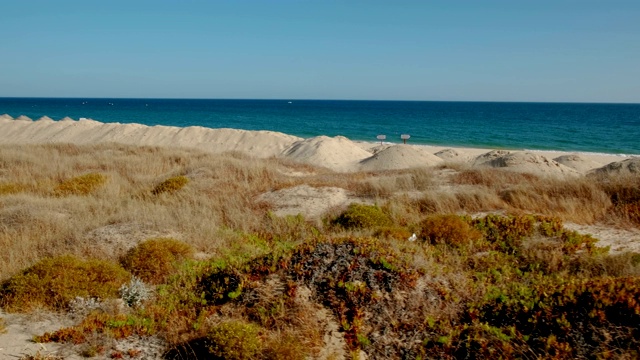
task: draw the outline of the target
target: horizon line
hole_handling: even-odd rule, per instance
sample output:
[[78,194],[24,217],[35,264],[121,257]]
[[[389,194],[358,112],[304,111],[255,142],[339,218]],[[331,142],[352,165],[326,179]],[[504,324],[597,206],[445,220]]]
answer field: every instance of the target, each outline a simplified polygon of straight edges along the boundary
[[319,99],[297,98],[214,98],[166,97],[89,97],[65,96],[34,96],[30,97],[22,96],[0,96],[0,99],[100,99],[123,100],[203,100],[252,101],[327,101],[380,102],[439,102],[462,103],[526,103],[549,104],[583,104],[640,105],[640,102],[618,102],[596,101],[564,101],[560,100],[556,101],[510,100],[411,100],[389,99]]

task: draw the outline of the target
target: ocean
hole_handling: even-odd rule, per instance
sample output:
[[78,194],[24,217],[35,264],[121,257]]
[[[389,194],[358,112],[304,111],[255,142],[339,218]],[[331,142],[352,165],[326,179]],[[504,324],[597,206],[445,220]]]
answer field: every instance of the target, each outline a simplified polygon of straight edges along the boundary
[[35,119],[45,116],[58,120],[67,116],[76,119],[89,118],[103,122],[138,123],[148,125],[185,126],[201,126],[211,128],[232,128],[250,130],[271,130],[307,138],[320,135],[342,135],[354,140],[376,141],[377,135],[386,135],[386,142],[400,143],[402,134],[411,135],[407,143],[428,145],[526,150],[551,150],[614,154],[640,155],[640,104],[526,103],[498,102],[386,101],[280,100],[166,99],[28,98],[0,98],[0,114],[8,114],[14,117],[22,115]]

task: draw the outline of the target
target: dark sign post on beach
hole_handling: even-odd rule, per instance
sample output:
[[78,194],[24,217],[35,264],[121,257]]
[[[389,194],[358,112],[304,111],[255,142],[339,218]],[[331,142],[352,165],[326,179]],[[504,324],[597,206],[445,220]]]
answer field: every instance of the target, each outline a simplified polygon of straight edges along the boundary
[[386,135],[377,135],[377,139],[380,140],[382,146],[383,141],[386,139]]
[[401,139],[402,139],[404,144],[406,144],[406,142],[410,137],[410,135],[406,134],[401,134]]

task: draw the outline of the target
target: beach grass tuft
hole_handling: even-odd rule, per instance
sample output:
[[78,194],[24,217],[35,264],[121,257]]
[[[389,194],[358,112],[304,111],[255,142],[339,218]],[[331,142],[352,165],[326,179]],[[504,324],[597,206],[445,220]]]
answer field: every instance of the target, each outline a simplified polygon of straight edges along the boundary
[[54,194],[58,196],[81,195],[87,195],[101,186],[107,181],[107,177],[105,175],[97,173],[90,173],[69,179],[68,179],[60,183],[54,190]]
[[172,193],[177,191],[181,189],[188,184],[189,180],[186,176],[175,176],[167,179],[163,181],[156,186],[154,188],[151,192],[153,195],[157,195],[165,193]]

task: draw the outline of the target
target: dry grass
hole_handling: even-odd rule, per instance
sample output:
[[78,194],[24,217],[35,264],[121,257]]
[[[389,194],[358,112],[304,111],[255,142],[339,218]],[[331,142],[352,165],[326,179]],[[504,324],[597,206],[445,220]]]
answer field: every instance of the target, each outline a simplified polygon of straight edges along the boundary
[[59,356],[51,354],[44,354],[38,351],[36,354],[30,355],[25,355],[20,358],[20,360],[62,360],[65,359],[61,356]]
[[[67,253],[83,256],[116,258],[123,253],[109,254],[92,245],[91,230],[120,224],[137,226],[160,234],[176,233],[200,251],[215,254],[226,244],[224,237],[220,238],[220,229],[231,229],[245,233],[264,229],[265,209],[255,204],[254,197],[264,192],[306,183],[315,186],[334,186],[349,189],[357,195],[378,199],[390,198],[395,191],[423,191],[431,184],[430,170],[343,175],[275,159],[257,160],[238,153],[214,155],[189,150],[115,145],[82,146],[70,145],[43,145],[39,146],[2,146],[0,150],[0,245],[4,250],[0,255],[0,279],[4,279],[44,257]],[[304,173],[305,177],[286,175],[290,173]],[[163,196],[148,196],[153,193]]]
[[[606,219],[621,225],[638,223],[640,207],[632,189],[638,189],[638,179],[588,179],[567,181],[543,179],[533,176],[495,170],[448,169],[455,175],[443,177],[437,170],[419,169],[373,173],[339,174],[277,159],[257,160],[238,153],[214,155],[189,150],[115,145],[82,146],[70,145],[44,145],[40,146],[4,146],[0,148],[0,248],[0,279],[4,279],[44,257],[67,253],[83,256],[116,258],[124,253],[108,254],[92,245],[91,230],[122,224],[140,227],[159,234],[178,234],[197,250],[216,255],[228,242],[220,229],[246,233],[260,231],[271,225],[264,215],[267,209],[253,201],[258,194],[305,183],[314,186],[333,186],[347,189],[354,195],[386,204],[385,209],[400,226],[416,224],[429,214],[471,213],[493,211],[522,211],[557,216],[566,221],[589,223]],[[148,196],[153,192],[159,193],[168,181],[181,191],[168,191],[159,196]],[[85,196],[50,196],[56,194],[80,193]]]

